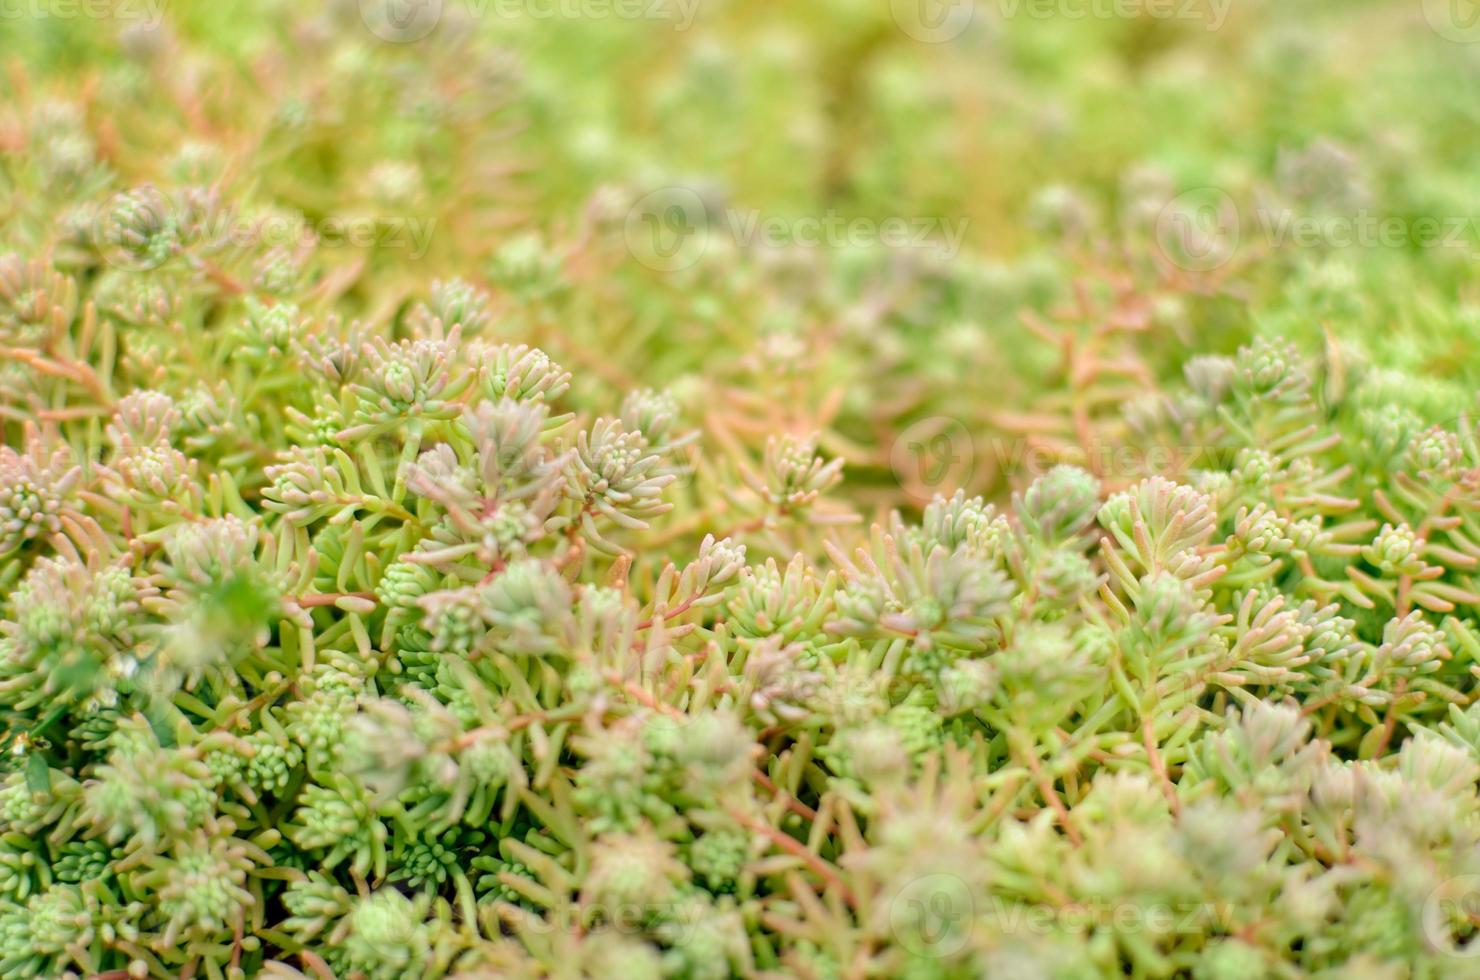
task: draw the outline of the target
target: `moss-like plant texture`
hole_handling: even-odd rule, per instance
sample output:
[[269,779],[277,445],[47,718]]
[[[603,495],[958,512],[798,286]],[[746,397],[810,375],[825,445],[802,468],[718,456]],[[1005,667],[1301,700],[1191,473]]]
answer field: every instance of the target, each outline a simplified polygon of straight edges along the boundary
[[0,170],[0,976],[32,978],[671,978],[681,980],[1480,977],[1480,426],[1477,363],[1475,78],[1480,37],[1454,5],[1407,2],[1085,5],[892,3],[416,4],[178,1],[5,11]]

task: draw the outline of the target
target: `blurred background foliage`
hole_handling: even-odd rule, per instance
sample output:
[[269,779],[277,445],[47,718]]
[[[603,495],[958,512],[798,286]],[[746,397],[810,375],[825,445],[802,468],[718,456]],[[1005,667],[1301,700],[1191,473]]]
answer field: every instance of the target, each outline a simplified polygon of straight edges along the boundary
[[[501,335],[541,346],[577,371],[576,397],[599,409],[632,385],[669,388],[717,446],[728,432],[821,431],[823,448],[847,459],[849,487],[875,512],[920,501],[890,455],[902,433],[935,434],[954,422],[1072,459],[1090,431],[1119,439],[1126,401],[1177,374],[1191,351],[1229,353],[1256,335],[1285,335],[1312,349],[1336,341],[1349,373],[1371,368],[1432,379],[1412,389],[1413,409],[1434,422],[1469,408],[1480,314],[1474,292],[1478,43],[1419,0],[1126,2],[1003,0],[966,6],[970,22],[930,35],[920,19],[940,10],[902,0],[827,0],[811,3],[651,0],[641,17],[614,17],[610,3],[442,0],[436,27],[416,42],[385,41],[366,26],[369,1],[113,0],[110,20],[58,15],[0,18],[8,96],[0,110],[0,148],[50,141],[45,154],[6,156],[0,172],[0,224],[6,249],[60,255],[75,231],[51,221],[61,199],[85,208],[135,186],[202,187],[318,228],[338,218],[428,222],[428,249],[414,255],[388,235],[366,247],[326,241],[295,259],[321,305],[395,327],[434,278],[464,277],[496,296]],[[790,225],[823,217],[965,230],[962,250],[883,246],[865,238],[833,248],[780,247],[734,235],[735,214]],[[1226,261],[1184,269],[1166,255],[1166,208],[1209,189],[1236,211],[1239,233]],[[677,187],[703,203],[697,260],[678,269],[655,268],[632,249],[633,214]],[[1284,241],[1282,219],[1351,220],[1362,214],[1401,223],[1398,239],[1350,246]],[[964,488],[1000,492],[1012,482],[978,440]],[[1453,232],[1439,248],[1410,232],[1424,218]],[[34,0],[37,11],[75,8]]]

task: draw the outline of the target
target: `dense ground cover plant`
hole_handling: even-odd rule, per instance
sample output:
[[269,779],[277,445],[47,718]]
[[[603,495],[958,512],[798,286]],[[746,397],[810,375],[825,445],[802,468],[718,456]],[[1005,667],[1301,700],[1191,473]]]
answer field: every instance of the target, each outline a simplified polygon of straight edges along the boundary
[[[1351,214],[1378,189],[1389,214],[1455,214],[1474,182],[1452,84],[1474,65],[1416,12],[1359,3],[1341,37],[1363,42],[1371,75],[1343,74],[1347,52],[1276,4],[1255,4],[1213,36],[1144,17],[1097,24],[981,21],[956,44],[922,47],[886,5],[831,3],[788,14],[712,4],[653,61],[650,29],[575,24],[555,51],[545,23],[449,15],[421,47],[378,39],[352,3],[313,9],[183,3],[158,30],[43,19],[0,22],[18,40],[0,144],[0,966],[4,976],[610,977],[1467,976],[1480,894],[1480,581],[1480,429],[1473,414],[1468,252],[1279,245],[1261,221]],[[968,215],[963,253],[879,244],[808,248],[737,242],[729,216],[740,203],[792,215],[818,205],[854,214]],[[1209,183],[1242,217],[1240,236],[1168,237],[1183,193]],[[632,232],[663,224],[688,193],[705,211],[684,263],[661,262]],[[982,163],[1041,151],[1047,173],[1004,173],[994,201],[935,161],[955,151]],[[1091,111],[1108,78],[1135,82],[1114,125]],[[1194,101],[1179,86],[1225,64],[1228,83]],[[985,52],[1002,87],[984,98],[966,67]],[[754,150],[755,170],[728,171],[729,142]],[[1353,149],[1375,114],[1390,138]],[[985,132],[966,124],[978,109],[1003,117]],[[1229,146],[1223,126],[1258,119]]]

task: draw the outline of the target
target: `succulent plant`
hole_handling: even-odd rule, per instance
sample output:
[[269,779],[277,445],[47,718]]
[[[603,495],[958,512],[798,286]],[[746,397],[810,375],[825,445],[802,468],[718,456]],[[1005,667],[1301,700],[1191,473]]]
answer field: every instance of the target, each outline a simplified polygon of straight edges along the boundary
[[13,95],[0,112],[0,975],[24,977],[809,977],[1443,977],[1469,975],[1480,889],[1480,419],[1475,410],[1472,196],[1469,29],[1441,4],[1251,4],[1234,27],[1153,12],[924,20],[906,4],[653,5],[643,18],[563,15],[558,45],[536,10],[424,3],[409,21],[363,5],[176,1],[159,17],[5,17]]

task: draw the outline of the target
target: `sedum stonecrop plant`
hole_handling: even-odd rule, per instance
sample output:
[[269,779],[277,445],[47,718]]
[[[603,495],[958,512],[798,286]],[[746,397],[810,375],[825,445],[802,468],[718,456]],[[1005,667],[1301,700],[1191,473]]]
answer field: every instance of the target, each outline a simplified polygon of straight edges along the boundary
[[[984,33],[1008,54],[989,102],[957,72],[979,35],[923,54],[888,5],[823,4],[749,16],[708,4],[681,64],[623,79],[624,112],[689,121],[665,142],[573,107],[605,82],[558,59],[650,59],[646,35],[623,47],[573,26],[568,54],[522,22],[497,38],[451,9],[425,49],[375,38],[355,7],[180,3],[157,29],[26,22],[0,137],[0,975],[17,977],[538,978],[1432,978],[1474,975],[1480,949],[1480,424],[1462,351],[1478,325],[1453,256],[1242,254],[1216,270],[1177,267],[1153,234],[1161,206],[1213,156],[1239,195],[1333,209],[1385,174],[1403,208],[1463,198],[1473,176],[1447,94],[1474,66],[1370,45],[1385,70],[1352,80],[1340,46],[1267,4],[1214,40],[1240,82],[1188,104],[1187,32],[1136,22],[1091,35],[1021,20]],[[779,200],[950,202],[994,231],[1037,236],[1020,263],[884,248],[809,251],[711,240],[693,266],[657,274],[631,247],[646,181],[684,167],[717,169],[709,139],[751,145]],[[1280,126],[1219,157],[1194,136],[1300,104],[1310,127],[1351,131],[1409,102],[1432,133],[1394,129],[1362,158],[1325,138],[1291,150]],[[993,214],[939,157],[1041,152],[1051,132],[1055,183]],[[1140,79],[1176,128],[1137,106],[1136,153],[1081,107],[1122,73]],[[929,108],[953,100],[1002,125],[946,134]],[[898,457],[946,446],[946,476]],[[821,118],[829,146],[787,144]],[[761,52],[745,64],[725,36],[734,29]],[[723,212],[732,188],[704,188],[704,205]]]
[[[170,287],[294,323],[260,375],[232,375],[231,360],[142,368],[77,360],[32,380],[50,395],[8,451],[7,600],[0,632],[0,693],[8,739],[0,806],[0,968],[16,976],[644,976],[1315,975],[1332,968],[1448,976],[1471,940],[1467,885],[1480,871],[1480,717],[1470,705],[1480,662],[1474,571],[1480,560],[1480,450],[1474,421],[1392,432],[1398,401],[1377,402],[1336,363],[1272,341],[1188,364],[1187,381],[1138,414],[1142,444],[1202,448],[1168,473],[1098,475],[1066,462],[1046,470],[1001,507],[959,492],[859,533],[819,510],[838,474],[805,437],[771,441],[748,488],[758,518],[673,554],[661,543],[688,436],[671,400],[640,390],[596,420],[565,408],[572,377],[540,351],[494,340],[473,291],[440,285],[386,335],[230,295],[186,270]],[[257,453],[198,441],[199,386],[255,398]],[[823,552],[776,545],[809,540],[809,519],[829,534]]]

